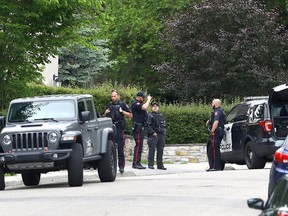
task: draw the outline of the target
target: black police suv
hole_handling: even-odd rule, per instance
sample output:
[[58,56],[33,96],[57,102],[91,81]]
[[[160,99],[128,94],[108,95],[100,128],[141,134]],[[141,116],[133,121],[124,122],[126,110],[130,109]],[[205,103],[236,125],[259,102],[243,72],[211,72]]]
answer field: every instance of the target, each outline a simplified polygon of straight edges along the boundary
[[283,144],[285,138],[288,134],[288,84],[284,84],[279,86],[278,86],[271,89],[268,97],[246,97],[243,102],[234,106],[226,116],[226,123],[224,127],[225,134],[221,143],[220,149],[221,153],[222,166],[223,170],[226,163],[246,164],[249,169],[259,169],[264,168],[266,161],[272,161],[274,152]]

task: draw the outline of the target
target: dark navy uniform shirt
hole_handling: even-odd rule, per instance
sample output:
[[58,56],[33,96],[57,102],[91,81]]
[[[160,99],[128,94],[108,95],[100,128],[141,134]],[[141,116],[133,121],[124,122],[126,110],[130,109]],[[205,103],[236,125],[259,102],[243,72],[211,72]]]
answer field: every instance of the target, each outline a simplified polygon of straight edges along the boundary
[[111,112],[107,113],[107,117],[111,117],[113,121],[113,123],[124,120],[124,116],[123,113],[120,113],[119,108],[121,107],[123,111],[130,112],[130,110],[127,104],[121,101],[116,102],[118,103],[112,103],[114,102],[109,103],[106,107],[106,110],[108,107],[110,111]]
[[143,103],[135,99],[132,104],[131,106],[132,116],[132,121],[135,122],[140,123],[144,125],[146,122],[148,118],[148,115],[146,110],[142,110]]
[[164,116],[158,112],[152,112],[148,114],[148,127],[147,131],[148,135],[153,134],[154,134],[155,131],[158,134],[164,134],[166,132],[166,128]]
[[212,128],[212,126],[215,120],[218,120],[218,126],[217,130],[220,126],[220,128],[224,129],[225,119],[225,115],[223,110],[219,107],[215,108],[211,115],[210,122],[210,128]]

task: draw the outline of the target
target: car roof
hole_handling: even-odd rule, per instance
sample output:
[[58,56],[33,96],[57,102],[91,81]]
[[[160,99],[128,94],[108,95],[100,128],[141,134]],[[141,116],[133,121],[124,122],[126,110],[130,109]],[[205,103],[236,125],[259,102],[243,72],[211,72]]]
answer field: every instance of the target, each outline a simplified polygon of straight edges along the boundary
[[252,96],[248,97],[244,97],[244,102],[243,100],[242,104],[246,104],[251,107],[252,107],[256,105],[261,104],[268,103],[269,96],[268,98],[268,96]]
[[92,95],[88,94],[60,94],[56,95],[48,95],[38,96],[22,98],[18,98],[11,101],[11,103],[29,102],[32,101],[43,101],[60,100],[74,100],[86,98],[92,98]]
[[255,106],[256,105],[261,104],[268,103],[268,100],[253,100],[255,101],[244,102],[247,104],[251,107]]

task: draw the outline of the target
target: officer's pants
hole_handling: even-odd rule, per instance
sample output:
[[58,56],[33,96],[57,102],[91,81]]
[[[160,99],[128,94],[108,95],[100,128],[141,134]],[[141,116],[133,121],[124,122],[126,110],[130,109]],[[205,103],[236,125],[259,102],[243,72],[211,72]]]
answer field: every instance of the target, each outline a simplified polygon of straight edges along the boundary
[[141,129],[136,131],[137,130],[133,130],[133,137],[135,141],[134,153],[133,164],[140,164],[141,160],[142,149],[143,147],[144,131],[142,127]]
[[220,148],[220,144],[224,134],[223,132],[218,132],[213,135],[210,136],[208,141],[207,144],[207,152],[209,164],[209,168],[212,169],[221,170],[221,161]]
[[149,149],[148,160],[148,164],[149,166],[153,166],[154,164],[155,150],[157,147],[157,155],[156,157],[157,167],[163,167],[163,153],[165,142],[165,134],[157,134],[157,136],[152,135],[148,137],[147,142]]
[[124,151],[125,143],[124,130],[121,125],[120,126],[116,126],[117,132],[115,138],[118,148],[118,164],[119,168],[124,168],[125,166],[125,158]]

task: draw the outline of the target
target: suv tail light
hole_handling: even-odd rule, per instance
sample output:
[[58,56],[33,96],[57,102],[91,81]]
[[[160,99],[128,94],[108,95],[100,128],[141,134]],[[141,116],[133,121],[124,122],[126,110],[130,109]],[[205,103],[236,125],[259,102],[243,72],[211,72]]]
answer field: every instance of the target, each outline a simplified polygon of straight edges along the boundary
[[288,216],[288,210],[282,211],[281,209],[278,213],[277,211],[277,216]]
[[281,148],[277,150],[274,155],[274,160],[279,163],[288,163],[288,154],[284,152],[284,150],[285,149]]
[[272,126],[272,121],[271,120],[267,120],[265,121],[260,121],[259,123],[263,128],[265,132],[270,132],[271,131],[273,127]]

